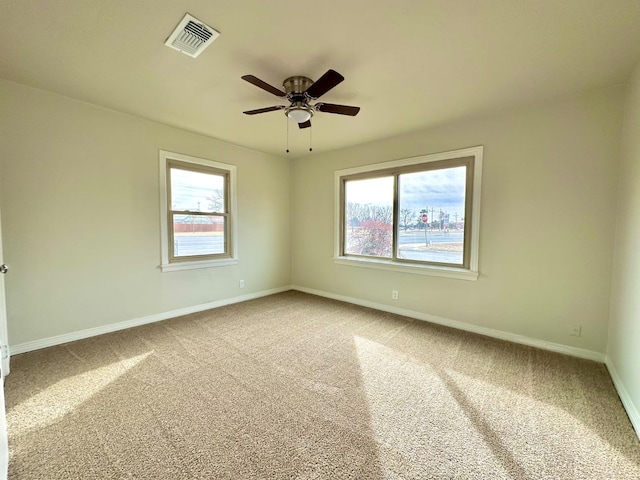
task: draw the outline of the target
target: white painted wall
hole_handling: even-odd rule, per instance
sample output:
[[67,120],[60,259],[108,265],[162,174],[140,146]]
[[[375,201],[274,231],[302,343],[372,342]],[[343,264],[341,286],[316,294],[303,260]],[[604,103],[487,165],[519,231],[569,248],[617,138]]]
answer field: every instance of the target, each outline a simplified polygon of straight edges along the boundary
[[[431,315],[604,354],[607,342],[618,155],[625,87],[617,86],[448,125],[442,127],[296,160],[293,165],[292,188],[293,245],[292,283],[303,287]],[[479,268],[481,277],[476,282],[374,270],[333,264],[333,171],[340,169],[468,147],[484,144]],[[582,337],[572,337],[567,332],[573,323],[582,324]],[[392,288],[400,293],[399,301],[391,301]]]
[[626,102],[623,127],[616,232],[609,332],[608,363],[631,418],[634,422],[637,431],[640,436],[640,63],[629,83],[629,91]]
[[[284,286],[290,285],[290,161],[56,95],[0,80],[0,156],[3,166],[1,198],[5,262],[11,265],[11,274],[6,276],[10,343],[13,345]],[[239,264],[226,267],[165,273],[160,273],[160,228],[158,173],[158,149],[163,149],[236,165],[238,178],[239,246]],[[239,291],[238,282],[245,279],[246,288]]]

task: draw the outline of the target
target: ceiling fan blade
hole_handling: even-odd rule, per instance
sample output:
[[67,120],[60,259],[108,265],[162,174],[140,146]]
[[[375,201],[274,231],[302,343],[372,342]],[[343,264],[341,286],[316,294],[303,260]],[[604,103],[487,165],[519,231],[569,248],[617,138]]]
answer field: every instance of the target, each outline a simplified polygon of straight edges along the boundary
[[252,75],[245,75],[240,78],[268,92],[280,97],[286,97],[286,93]]
[[357,115],[360,110],[360,107],[333,104],[325,103],[320,103],[315,105],[315,109],[322,112],[353,116]]
[[271,106],[273,107],[269,107],[258,109],[248,111],[244,111],[243,113],[249,115],[253,115],[257,114],[270,112],[272,111],[281,110],[285,108],[284,106]]
[[300,129],[302,129],[311,127],[311,123],[310,120],[306,120],[308,121],[300,123],[298,125]]
[[312,98],[318,98],[333,88],[344,80],[343,76],[334,70],[330,69],[321,77],[307,89],[305,93]]

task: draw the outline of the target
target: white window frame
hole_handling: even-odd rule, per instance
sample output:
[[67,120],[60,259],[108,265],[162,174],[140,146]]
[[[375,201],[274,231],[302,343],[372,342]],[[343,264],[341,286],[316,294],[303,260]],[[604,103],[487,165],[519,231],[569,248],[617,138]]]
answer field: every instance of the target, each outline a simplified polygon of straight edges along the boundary
[[[477,146],[463,149],[392,161],[334,171],[334,263],[348,266],[369,268],[416,274],[451,278],[474,281],[478,278],[480,214],[481,184],[483,152],[483,146]],[[472,208],[469,261],[468,268],[396,261],[384,258],[365,257],[342,255],[342,232],[343,204],[341,196],[343,178],[357,174],[372,173],[383,170],[445,160],[452,160],[470,156],[474,157]]]
[[[161,262],[160,267],[162,272],[217,267],[238,264],[237,231],[237,207],[236,166],[164,150],[159,150],[159,170],[160,204],[161,246]],[[170,250],[172,246],[170,241],[168,195],[168,188],[167,165],[170,160],[210,167],[227,172],[229,177],[229,188],[227,193],[229,205],[227,235],[227,246],[229,255],[221,258],[191,260],[183,259],[174,262],[170,262]]]

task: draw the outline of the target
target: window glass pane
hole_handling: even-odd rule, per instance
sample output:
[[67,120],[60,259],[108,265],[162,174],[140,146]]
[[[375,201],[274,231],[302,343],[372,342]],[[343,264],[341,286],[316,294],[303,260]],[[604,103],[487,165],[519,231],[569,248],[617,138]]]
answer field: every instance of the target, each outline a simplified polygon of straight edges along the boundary
[[399,175],[398,183],[399,203],[398,243],[396,252],[397,258],[450,264],[463,265],[465,217],[465,202],[466,166],[403,174]]
[[225,218],[220,216],[208,215],[191,215],[173,214],[173,221],[174,243],[173,247],[174,257],[182,257],[217,254],[224,254],[226,249],[225,240]]
[[171,192],[171,209],[181,211],[224,212],[225,206],[224,198],[225,178],[223,175],[219,175],[187,170],[171,167],[170,170]]
[[393,176],[368,179],[345,181],[345,245],[344,249],[346,254],[363,255],[383,257],[392,257],[393,226]]

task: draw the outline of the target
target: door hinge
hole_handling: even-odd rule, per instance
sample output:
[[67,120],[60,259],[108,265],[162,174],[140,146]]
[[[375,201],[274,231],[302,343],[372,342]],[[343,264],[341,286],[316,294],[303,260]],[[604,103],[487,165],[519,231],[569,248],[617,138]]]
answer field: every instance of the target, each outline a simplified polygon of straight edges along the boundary
[[8,358],[9,354],[9,350],[8,345],[3,345],[0,347],[1,357],[3,360]]

